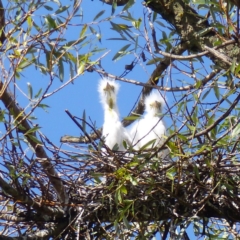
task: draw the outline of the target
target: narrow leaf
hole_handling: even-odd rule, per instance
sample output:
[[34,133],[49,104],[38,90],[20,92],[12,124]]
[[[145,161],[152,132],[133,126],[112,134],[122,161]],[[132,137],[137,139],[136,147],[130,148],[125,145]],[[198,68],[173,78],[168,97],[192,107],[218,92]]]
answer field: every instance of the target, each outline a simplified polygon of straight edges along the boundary
[[27,83],[28,89],[28,95],[31,100],[32,98],[33,92],[31,84],[29,82]]
[[175,167],[171,167],[173,168],[168,169],[166,173],[166,177],[170,179],[170,180],[174,180],[174,178],[177,172]]
[[86,130],[86,114],[85,110],[83,111],[82,120],[83,118],[82,123],[82,127],[85,132]]
[[41,128],[39,126],[35,126],[37,127],[34,127],[29,130],[24,134],[25,136],[29,134],[34,133]]
[[232,138],[233,138],[240,135],[240,124],[238,124],[234,129],[232,132]]
[[220,98],[219,88],[217,84],[215,84],[214,87],[213,87],[216,98],[219,100]]
[[111,15],[113,15],[117,7],[117,1],[115,0],[113,0],[112,7]]
[[81,75],[84,71],[85,67],[85,63],[83,62],[81,62],[80,65],[77,70],[78,75]]
[[36,143],[42,145],[42,142],[38,140],[35,136],[31,135],[27,135],[28,139],[29,138]]
[[58,62],[59,78],[61,82],[62,82],[64,78],[64,70],[63,63],[62,59],[59,59]]
[[63,12],[67,10],[70,6],[71,5],[67,5],[67,6],[60,7],[55,13],[56,14],[62,13]]
[[125,6],[124,5],[123,11],[125,11],[129,9],[135,2],[135,0],[129,0]]
[[42,88],[41,88],[34,97],[34,98],[38,98],[40,95],[42,91]]
[[128,44],[126,45],[119,50],[114,56],[112,60],[114,61],[115,60],[121,56],[122,54],[123,56],[123,54],[131,45],[132,44]]
[[93,21],[97,20],[97,19],[105,13],[105,10],[100,11],[94,18]]
[[85,24],[82,29],[81,34],[80,32],[80,37],[81,39],[84,35],[87,29],[88,25],[86,24]]

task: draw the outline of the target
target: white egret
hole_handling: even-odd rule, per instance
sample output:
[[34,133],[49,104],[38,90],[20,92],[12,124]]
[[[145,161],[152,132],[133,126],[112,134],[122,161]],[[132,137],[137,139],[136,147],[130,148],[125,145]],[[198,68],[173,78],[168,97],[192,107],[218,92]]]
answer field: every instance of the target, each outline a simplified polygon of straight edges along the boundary
[[[152,141],[152,143],[147,146],[147,149],[154,147],[160,147],[164,140],[164,135],[166,135],[166,126],[163,120],[161,115],[163,107],[166,103],[158,91],[153,91],[148,97],[147,95],[144,102],[146,114],[141,119],[136,121],[130,129],[130,134],[132,141],[133,147],[138,150],[148,143]],[[168,148],[157,155],[165,158],[169,153]]]
[[98,88],[100,95],[101,102],[104,110],[104,122],[102,131],[102,135],[105,141],[105,145],[109,147],[111,149],[113,149],[116,144],[118,145],[118,150],[120,151],[124,151],[126,150],[123,145],[123,140],[130,144],[130,138],[128,133],[124,127],[123,126],[120,120],[119,113],[116,103],[117,95],[119,89],[119,85],[116,81],[108,79],[109,78],[104,78],[100,80]]

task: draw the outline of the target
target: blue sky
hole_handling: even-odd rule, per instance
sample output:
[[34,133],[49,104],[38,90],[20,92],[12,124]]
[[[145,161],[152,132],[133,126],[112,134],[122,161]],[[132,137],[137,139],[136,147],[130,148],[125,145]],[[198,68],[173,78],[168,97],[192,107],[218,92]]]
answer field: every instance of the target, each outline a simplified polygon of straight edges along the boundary
[[[50,97],[45,99],[42,103],[49,105],[51,107],[45,111],[41,109],[36,109],[33,115],[37,117],[36,122],[42,127],[41,131],[49,137],[55,144],[59,144],[60,137],[66,134],[76,136],[80,134],[80,131],[66,114],[64,109],[68,109],[73,115],[81,117],[85,109],[86,116],[91,118],[92,121],[96,121],[96,126],[101,127],[103,122],[103,112],[99,100],[97,89],[100,75],[96,73],[90,73],[86,72],[75,80],[74,83],[69,85]],[[107,56],[101,63],[104,69],[108,72],[117,76],[122,74],[124,71],[125,64],[130,64],[134,58],[133,54],[117,61],[112,61],[113,57],[120,48],[127,43],[120,41],[117,42],[106,39],[113,37],[113,34],[118,37],[116,33],[109,30],[110,24],[106,21],[98,25],[96,24],[89,24],[97,30],[101,29],[102,36],[101,43],[96,41],[92,44],[98,44],[100,48],[105,48],[107,49],[92,59],[93,61],[105,52],[111,50]],[[83,24],[92,22],[92,20],[100,10],[105,9],[105,13],[100,19],[111,15],[111,6],[104,4],[99,1],[83,1],[81,6],[83,17],[79,17],[73,20],[82,26],[70,27],[67,31],[67,38],[73,40],[79,37]],[[141,86],[120,82],[121,85],[118,97],[118,105],[122,117],[127,116],[135,102],[141,90]],[[26,93],[28,88],[27,83],[29,82],[33,88],[33,95],[37,93],[40,88],[45,89],[50,79],[43,75],[31,66],[22,73],[21,79],[16,82],[20,89]],[[127,75],[127,78],[139,81],[146,82],[152,71],[153,67],[151,66],[147,68],[147,72],[143,71],[141,66],[136,66],[133,72]],[[64,82],[62,83],[56,78],[49,92],[56,89],[69,79],[69,75],[68,66],[66,66]],[[133,16],[137,18],[142,15],[142,8],[139,2],[135,7],[130,10]],[[18,91],[17,96],[20,105],[24,108],[29,104],[29,100]],[[84,49],[79,51],[80,54],[88,51],[88,46]],[[44,14],[44,8],[38,14]],[[114,22],[119,22],[119,19],[113,19]],[[115,12],[119,12],[122,8],[118,8]],[[89,29],[86,34],[91,35]],[[134,16],[137,11],[138,15]]]

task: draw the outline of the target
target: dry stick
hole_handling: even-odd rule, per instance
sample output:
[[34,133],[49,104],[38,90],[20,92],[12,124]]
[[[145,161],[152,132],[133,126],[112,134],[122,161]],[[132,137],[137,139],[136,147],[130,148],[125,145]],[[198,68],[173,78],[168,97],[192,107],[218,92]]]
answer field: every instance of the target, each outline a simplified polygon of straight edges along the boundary
[[211,48],[205,45],[204,48],[205,49],[215,56],[216,57],[220,59],[224,62],[231,66],[232,65],[232,61],[229,57],[224,54],[219,52],[220,51],[217,51],[213,48]]
[[[231,106],[230,107],[229,109],[212,124],[207,128],[202,131],[199,132],[192,137],[196,137],[209,133],[208,132],[210,131],[228,116],[238,103],[240,100],[240,94],[238,94],[238,95]],[[190,137],[188,137],[188,141],[189,140],[192,138]]]
[[64,111],[68,114],[68,115],[73,121],[81,130],[87,138],[89,142],[93,145],[96,150],[98,150],[98,148],[94,141],[93,140],[88,134],[82,126],[76,121],[74,116],[67,110]]
[[[6,195],[10,195],[15,201],[21,204],[27,204],[27,205],[32,207],[36,210],[45,214],[45,218],[47,214],[51,219],[53,216],[57,217],[61,217],[65,214],[64,213],[61,209],[56,210],[56,207],[54,208],[49,207],[35,201],[30,197],[26,195],[23,195],[23,193],[18,191],[12,187],[0,177],[0,185],[3,191]],[[1,218],[2,220],[2,215]]]
[[[110,74],[107,73],[102,70],[98,69],[95,69],[95,71],[101,74],[105,74],[105,76],[125,82],[136,85],[142,86],[146,88],[150,88],[167,91],[177,91],[175,92],[182,91],[186,91],[194,89],[197,87],[198,83],[192,84],[194,85],[190,85],[183,87],[177,87],[173,88],[167,87],[155,86],[148,83],[144,83],[129,79],[124,78],[120,78],[114,75]],[[85,136],[78,138],[80,137],[68,136],[64,136],[62,137],[61,138],[61,142],[76,143],[88,143],[89,141],[89,139]],[[214,77],[221,71],[216,69],[201,80],[202,84],[202,88],[204,86]],[[99,130],[95,130],[96,132],[88,136],[93,140],[98,139],[101,134],[101,129]],[[127,126],[129,124],[125,123],[127,124],[123,126]]]
[[[5,89],[6,90],[2,93],[0,98],[1,100],[5,106],[13,116],[17,125],[17,127],[18,131],[23,133],[28,142],[32,147],[35,151],[37,158],[42,161],[39,161],[44,171],[48,176],[51,183],[55,189],[60,201],[60,202],[65,204],[68,203],[68,195],[67,195],[62,181],[58,175],[50,161],[50,160],[47,154],[44,149],[42,144],[38,143],[41,142],[38,140],[35,132],[31,132],[32,127],[30,125],[25,115],[21,109],[16,105],[16,103],[9,92]],[[4,83],[0,82],[0,91],[3,87],[3,84]],[[19,128],[20,124],[23,127]]]
[[[214,49],[216,49],[237,42],[234,40],[230,40],[217,47],[211,48],[204,46],[207,51],[197,54],[186,56],[180,56],[180,54],[184,52],[185,46],[180,44],[174,49],[178,54],[174,54],[174,50],[170,53],[166,53],[159,50],[156,43],[155,36],[155,32],[153,28],[152,34],[155,48],[159,51],[159,53],[165,56],[165,59],[159,63],[156,69],[155,69],[147,83],[143,83],[132,80],[117,77],[100,70],[94,70],[100,73],[106,75],[111,78],[118,79],[118,80],[134,84],[139,85],[144,87],[143,90],[142,96],[137,106],[133,112],[139,114],[143,113],[144,108],[143,103],[144,96],[150,93],[153,88],[166,91],[184,91],[196,88],[196,84],[183,87],[179,87],[171,88],[159,86],[156,85],[157,81],[155,80],[157,76],[159,77],[162,72],[167,68],[170,62],[176,59],[190,59],[201,56],[205,55],[210,52],[215,56],[221,59],[228,64],[231,65],[229,58],[225,57],[219,52]],[[79,143],[84,143],[88,142],[88,138],[82,137],[81,139],[77,138],[78,139],[74,138]],[[73,138],[68,136],[61,138],[61,142],[67,142],[69,138],[73,140]],[[211,73],[211,74],[207,76],[204,80],[208,82],[215,73]],[[123,125],[127,126],[132,122],[127,120],[123,120]],[[94,134],[90,138],[96,139],[99,137]]]

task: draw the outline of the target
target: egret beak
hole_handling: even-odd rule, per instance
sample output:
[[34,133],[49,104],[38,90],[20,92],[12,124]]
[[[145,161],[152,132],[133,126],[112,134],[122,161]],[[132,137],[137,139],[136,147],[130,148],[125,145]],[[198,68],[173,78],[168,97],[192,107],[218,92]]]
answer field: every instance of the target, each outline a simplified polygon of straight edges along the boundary
[[161,106],[162,107],[160,102],[158,101],[154,101],[151,105],[150,103],[151,108],[152,108],[156,109],[161,110]]
[[107,96],[107,100],[109,108],[112,109],[114,108],[114,102],[112,94],[113,94],[115,89],[114,86],[113,86],[107,82],[106,87],[104,89],[105,93]]
[[105,91],[109,93],[112,92],[114,92],[115,88],[114,90],[114,86],[110,85],[107,81],[107,84],[104,90]]

